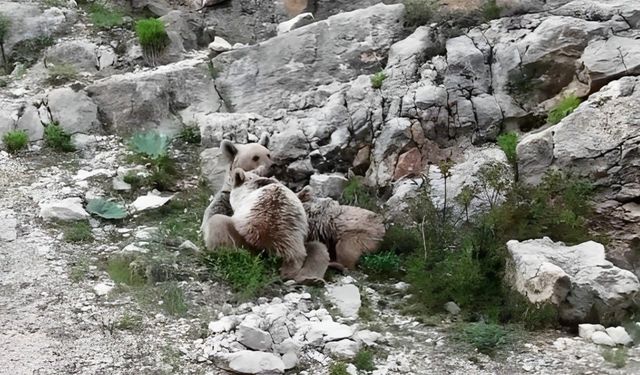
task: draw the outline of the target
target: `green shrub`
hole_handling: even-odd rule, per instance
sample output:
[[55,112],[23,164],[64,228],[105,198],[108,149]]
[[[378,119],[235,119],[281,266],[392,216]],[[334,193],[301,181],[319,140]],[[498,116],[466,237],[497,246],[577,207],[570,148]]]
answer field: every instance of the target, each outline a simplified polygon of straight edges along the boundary
[[213,274],[228,282],[235,292],[239,293],[242,298],[249,298],[255,296],[258,292],[275,279],[275,274],[272,265],[264,261],[259,256],[254,256],[244,249],[224,248],[219,248],[213,252],[205,255],[203,259],[205,264],[209,267]]
[[138,20],[135,26],[135,30],[147,61],[151,65],[155,66],[157,62],[157,59],[164,49],[169,45],[170,41],[165,29],[164,24],[158,19],[149,18],[149,19]]
[[418,26],[425,25],[431,21],[433,17],[438,11],[439,1],[435,0],[405,0],[403,1],[405,8],[405,20],[408,26]]
[[501,326],[496,324],[481,322],[479,323],[470,323],[465,326],[462,333],[462,338],[477,349],[480,353],[487,354],[492,354],[507,343],[508,337],[508,331]]
[[27,39],[19,42],[13,46],[11,54],[9,58],[9,63],[22,63],[25,69],[35,64],[41,56],[44,49],[54,44],[53,38],[49,36],[41,36],[35,38]]
[[161,287],[161,293],[160,297],[162,301],[161,305],[163,310],[169,314],[175,316],[183,316],[187,312],[188,308],[185,299],[184,293],[177,283],[173,282],[166,284]]
[[102,29],[109,29],[118,26],[122,25],[124,22],[122,13],[119,11],[108,7],[104,4],[98,2],[94,2],[89,8],[89,12],[91,21],[95,27]]
[[139,330],[143,324],[143,320],[141,316],[125,313],[116,323],[115,327],[120,330],[124,330],[135,331]]
[[148,164],[151,169],[150,176],[145,179],[145,184],[160,190],[170,190],[174,187],[178,177],[178,172],[176,168],[174,160],[168,155],[168,148],[170,141],[169,137],[155,131],[151,131],[146,133],[139,133],[134,135],[131,139],[129,143],[130,148],[136,153],[134,160],[143,164]]
[[332,363],[329,368],[329,375],[349,375],[349,373],[347,370],[347,364],[343,362],[338,361]]
[[371,84],[374,89],[379,89],[381,88],[384,81],[387,77],[386,73],[384,71],[380,71],[376,73],[371,77]]
[[496,4],[496,0],[486,0],[483,5],[482,7],[482,11],[483,17],[485,21],[489,21],[495,19],[500,18],[500,14],[502,9]]
[[200,144],[201,140],[201,137],[199,129],[197,125],[198,124],[184,127],[180,133],[179,138],[180,138],[185,142],[191,144]]
[[352,363],[356,366],[356,368],[362,371],[372,371],[376,369],[374,362],[374,357],[373,353],[369,350],[361,349],[356,355]]
[[622,368],[626,366],[628,356],[628,352],[626,348],[622,347],[623,348],[609,349],[605,349],[602,353],[603,358],[608,362],[613,364],[617,368]]
[[498,146],[502,149],[506,156],[508,161],[513,165],[511,166],[517,166],[517,156],[516,149],[518,142],[518,137],[517,133],[513,132],[509,132],[498,136],[497,141]]
[[146,284],[146,280],[145,276],[138,273],[131,266],[132,260],[127,257],[121,256],[112,256],[108,261],[106,270],[113,281],[118,284],[123,284],[134,287],[140,287]]
[[51,66],[48,70],[48,75],[47,82],[51,85],[57,86],[75,80],[77,77],[77,71],[73,65],[67,64],[58,64]]
[[556,124],[560,122],[564,118],[570,114],[578,107],[581,102],[581,99],[574,95],[569,95],[563,99],[552,109],[550,111],[547,118],[547,121],[552,124]]
[[84,221],[79,221],[68,225],[63,228],[63,238],[66,242],[75,243],[81,243],[92,242],[94,239],[91,227],[88,222]]
[[44,142],[46,146],[51,148],[57,151],[67,152],[71,152],[75,151],[75,147],[71,141],[71,135],[66,132],[57,122],[53,122],[46,126],[44,130]]
[[393,224],[387,229],[380,248],[398,254],[409,254],[421,246],[420,232],[414,228],[397,224]]
[[4,144],[6,148],[9,153],[15,153],[27,147],[28,143],[28,137],[27,133],[23,130],[18,130],[14,131],[6,132],[2,139]]
[[[536,306],[511,296],[503,281],[507,252],[505,244],[510,239],[521,240],[548,236],[555,240],[570,243],[582,242],[590,238],[585,222],[591,215],[590,197],[592,193],[591,186],[584,181],[556,172],[548,172],[540,185],[536,187],[503,183],[500,173],[509,174],[509,169],[503,170],[491,168],[488,176],[478,178],[488,180],[483,186],[500,186],[505,197],[502,203],[497,200],[487,213],[479,215],[472,221],[460,226],[456,217],[443,217],[430,200],[427,187],[411,202],[409,214],[416,225],[404,229],[411,239],[404,260],[406,272],[406,281],[410,283],[411,304],[417,306],[416,311],[440,311],[446,302],[455,301],[463,310],[493,321],[498,320],[523,322],[528,328],[535,329],[551,326],[557,317],[555,309],[548,306]],[[401,229],[393,229],[393,236],[400,237]]]
[[388,277],[399,273],[401,265],[401,259],[394,251],[384,251],[376,253],[364,255],[360,260],[360,267],[369,274],[374,275]]
[[6,74],[9,74],[11,70],[9,64],[9,62],[5,53],[4,47],[4,43],[8,36],[10,31],[11,25],[11,20],[6,16],[0,13],[0,52],[2,59],[2,63]]
[[363,208],[374,211],[378,210],[375,194],[373,190],[362,183],[361,179],[357,177],[352,177],[348,182],[342,193],[340,200],[341,204],[357,206]]

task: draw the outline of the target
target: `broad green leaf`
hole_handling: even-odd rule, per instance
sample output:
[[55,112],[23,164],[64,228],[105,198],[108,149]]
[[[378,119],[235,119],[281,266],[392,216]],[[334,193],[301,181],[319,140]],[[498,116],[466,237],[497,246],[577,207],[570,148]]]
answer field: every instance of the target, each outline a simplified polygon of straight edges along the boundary
[[121,219],[127,216],[127,213],[123,207],[113,202],[102,199],[93,199],[88,202],[87,207],[87,211],[91,213],[106,219]]
[[134,134],[130,141],[130,145],[133,151],[139,154],[155,159],[165,155],[169,145],[169,137],[163,134],[161,134],[155,131],[148,131],[150,132]]

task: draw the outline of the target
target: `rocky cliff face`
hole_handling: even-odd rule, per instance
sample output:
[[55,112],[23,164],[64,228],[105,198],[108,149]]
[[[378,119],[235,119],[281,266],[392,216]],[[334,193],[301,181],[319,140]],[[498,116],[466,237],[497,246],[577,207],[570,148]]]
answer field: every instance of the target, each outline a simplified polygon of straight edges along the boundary
[[[92,0],[0,1],[0,13],[12,21],[3,45],[9,63],[0,79],[0,136],[21,129],[29,136],[31,161],[0,154],[0,187],[0,248],[4,242],[12,252],[3,254],[12,270],[7,283],[18,294],[20,283],[27,282],[13,266],[23,261],[15,253],[24,246],[30,257],[56,253],[45,245],[55,240],[41,229],[31,206],[72,198],[85,217],[79,199],[104,195],[110,188],[125,195],[134,169],[118,165],[124,149],[121,140],[142,131],[157,130],[173,136],[194,128],[200,137],[199,148],[180,152],[190,168],[200,166],[201,176],[215,191],[225,174],[218,148],[223,139],[246,144],[268,134],[278,177],[295,189],[310,183],[321,195],[339,196],[349,176],[358,175],[381,196],[388,223],[406,220],[409,201],[428,182],[435,208],[450,206],[457,215],[464,210],[450,199],[476,183],[483,166],[499,164],[509,171],[511,163],[495,142],[502,133],[518,133],[517,168],[520,181],[537,185],[546,171],[558,169],[591,180],[596,188],[596,218],[591,226],[609,234],[606,259],[597,246],[597,272],[584,276],[571,260],[554,258],[566,246],[547,240],[511,243],[514,283],[523,295],[549,294],[562,307],[565,320],[585,322],[595,308],[600,316],[628,309],[640,274],[640,152],[640,3],[626,0],[497,0],[487,9],[482,1],[449,1],[423,26],[410,24],[416,10],[399,1],[249,0],[204,1],[143,0],[107,2],[122,7],[124,14],[158,17],[165,26],[170,41],[155,67],[148,67],[133,29],[134,19],[127,15],[111,27],[100,27],[92,16]],[[287,339],[310,349],[292,360],[287,347],[265,359],[274,368],[251,370],[281,373],[292,362],[311,363],[310,369],[326,368],[329,361],[323,353],[341,357],[367,345],[353,320],[336,321],[320,306],[313,306],[308,295],[292,288],[285,300],[262,301],[254,306],[209,310],[215,334],[195,341],[178,333],[191,323],[172,321],[168,336],[179,336],[194,372],[205,362],[219,359],[220,350],[237,354],[223,358],[223,367],[237,370],[252,353],[237,350],[263,336],[273,350]],[[79,150],[81,173],[61,171],[41,149],[46,128],[55,122],[71,135]],[[456,355],[441,348],[437,330],[421,331],[433,343],[385,363],[388,373],[401,373],[417,367],[426,372],[482,371],[469,363],[425,369],[420,350],[441,356]],[[34,261],[33,279],[41,278],[58,288],[74,288],[54,263],[69,261],[74,247],[65,247],[63,256],[51,255],[53,266],[42,259]],[[141,238],[110,244],[110,229],[95,227],[104,243],[90,254],[97,259],[125,248],[147,253],[149,245],[144,229],[136,228]],[[94,308],[104,314],[108,305],[93,306],[95,295],[75,288],[71,296],[79,301],[73,314],[65,310],[64,319],[88,321]],[[548,112],[574,95],[583,102],[555,125],[546,121]],[[503,369],[491,361],[487,371],[518,372],[533,360],[525,355]],[[203,298],[204,289],[215,299],[225,294],[196,281],[187,290]],[[581,351],[562,340],[554,362]],[[492,202],[479,197],[468,208],[472,214],[486,209]],[[409,333],[396,341],[408,348],[413,322],[399,323]],[[603,282],[581,282],[614,270],[615,275]],[[193,175],[174,188],[187,190],[199,177]],[[405,319],[391,307],[383,313],[391,321]],[[620,282],[634,287],[611,296],[605,289],[617,289]],[[553,270],[549,284],[537,273],[541,268]],[[49,291],[37,289],[24,291],[24,299]],[[13,304],[11,312],[30,314],[29,308]],[[71,364],[86,354],[76,346]],[[362,294],[378,301],[381,296],[371,289]],[[0,339],[0,353],[14,342]],[[452,162],[449,172],[440,170],[445,159]],[[565,368],[571,371],[589,367],[582,363]],[[396,337],[381,339],[382,344],[392,346]],[[401,285],[391,298],[403,299]],[[245,332],[236,337],[235,326],[247,327]],[[95,368],[110,368],[104,357]],[[100,281],[99,293],[113,284]],[[13,212],[13,199],[23,208]],[[326,340],[336,329],[340,337]],[[109,180],[94,184],[97,175]],[[233,325],[217,332],[221,323]],[[165,324],[156,316],[150,323]],[[18,343],[26,347],[20,332]]]

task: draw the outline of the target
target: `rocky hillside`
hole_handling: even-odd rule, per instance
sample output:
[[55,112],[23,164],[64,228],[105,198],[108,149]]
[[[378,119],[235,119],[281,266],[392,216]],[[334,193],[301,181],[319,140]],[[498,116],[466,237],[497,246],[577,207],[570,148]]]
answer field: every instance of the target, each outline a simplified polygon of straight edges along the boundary
[[[268,374],[476,374],[640,373],[640,148],[640,0],[334,1],[314,0],[112,0],[0,0],[0,268],[0,367],[12,374],[222,374],[230,372]],[[274,260],[235,252],[205,253],[198,228],[210,197],[221,188],[227,167],[219,148],[223,139],[245,144],[267,136],[278,178],[296,192],[309,184],[317,194],[381,213],[388,229],[380,252],[363,258],[358,270],[341,274],[330,270],[325,287],[302,286],[278,280]]]

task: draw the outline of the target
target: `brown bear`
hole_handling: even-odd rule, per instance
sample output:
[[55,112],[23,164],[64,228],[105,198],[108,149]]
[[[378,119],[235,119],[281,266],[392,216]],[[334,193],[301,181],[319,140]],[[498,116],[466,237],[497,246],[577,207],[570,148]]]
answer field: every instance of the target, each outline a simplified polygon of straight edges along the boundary
[[205,239],[208,235],[207,230],[211,227],[206,225],[209,218],[216,214],[230,216],[234,213],[230,206],[229,197],[231,189],[230,177],[231,171],[236,168],[240,168],[246,171],[252,171],[259,175],[264,176],[269,175],[272,163],[270,151],[266,147],[269,141],[268,135],[263,135],[258,143],[251,143],[243,145],[239,144],[235,144],[226,140],[222,141],[220,145],[221,152],[224,158],[229,164],[223,187],[216,194],[204,213],[201,225],[201,231]]
[[385,226],[381,216],[368,210],[353,206],[341,205],[336,201],[330,198],[319,198],[314,196],[311,188],[307,186],[297,194],[302,203],[307,215],[309,227],[307,241],[320,241],[328,247],[332,267],[340,269],[340,265],[349,269],[354,269],[361,255],[365,253],[375,252],[379,247],[385,234]]
[[321,282],[329,262],[329,253],[323,244],[315,242],[306,243],[309,227],[303,205],[295,194],[280,182],[273,178],[262,177],[254,173],[237,168],[231,174],[231,184],[230,202],[234,216],[214,215],[207,222],[208,229],[205,244],[208,249],[214,249],[219,246],[229,246],[244,247],[255,252],[264,249],[270,254],[284,258],[280,273],[284,279],[293,279],[299,282]]

